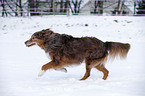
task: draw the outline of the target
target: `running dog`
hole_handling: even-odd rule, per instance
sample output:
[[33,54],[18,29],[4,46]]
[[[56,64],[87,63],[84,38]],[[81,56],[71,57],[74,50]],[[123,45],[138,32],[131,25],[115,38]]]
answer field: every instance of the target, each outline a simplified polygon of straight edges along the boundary
[[42,66],[39,76],[42,76],[44,72],[45,72],[49,69],[61,70],[62,71],[67,72],[65,66],[68,66],[74,64],[79,64],[83,62],[85,59],[86,68],[86,72],[84,76],[79,80],[84,80],[88,78],[90,75],[91,69],[94,68],[98,69],[98,70],[103,72],[104,75],[103,78],[105,80],[107,79],[109,72],[105,67],[104,65],[108,58],[114,58],[120,56],[120,58],[125,58],[130,48],[130,44],[126,43],[127,44],[116,42],[104,42],[94,37],[88,37],[76,38],[69,35],[55,33],[49,29],[47,29],[35,33],[32,35],[30,39],[25,42],[26,46],[29,47],[34,45],[38,45],[40,48],[44,50],[46,54],[47,54],[51,57],[51,61],[48,63]]

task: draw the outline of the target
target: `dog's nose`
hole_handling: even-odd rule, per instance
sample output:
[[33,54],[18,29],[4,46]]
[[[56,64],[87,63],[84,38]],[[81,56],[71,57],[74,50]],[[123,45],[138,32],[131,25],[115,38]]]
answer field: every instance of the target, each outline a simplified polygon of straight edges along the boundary
[[28,39],[25,43],[25,44],[28,48],[28,43],[27,45]]
[[25,43],[26,45],[28,41],[25,41]]

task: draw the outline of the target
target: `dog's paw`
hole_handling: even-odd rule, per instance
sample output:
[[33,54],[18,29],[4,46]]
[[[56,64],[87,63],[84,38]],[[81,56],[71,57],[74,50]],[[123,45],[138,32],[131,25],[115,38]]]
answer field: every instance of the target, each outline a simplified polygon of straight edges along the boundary
[[42,70],[38,73],[38,77],[39,77],[43,76],[46,71]]
[[67,73],[67,69],[65,68],[58,68],[60,69],[56,69],[56,71],[61,71]]

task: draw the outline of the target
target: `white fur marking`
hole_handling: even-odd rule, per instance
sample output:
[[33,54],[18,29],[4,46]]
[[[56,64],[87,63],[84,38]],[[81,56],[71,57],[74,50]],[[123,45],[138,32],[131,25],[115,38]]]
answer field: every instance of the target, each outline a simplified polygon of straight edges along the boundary
[[38,77],[39,77],[43,76],[46,71],[42,70],[38,73]]
[[51,60],[51,58],[48,52],[47,51],[46,55],[49,60]]

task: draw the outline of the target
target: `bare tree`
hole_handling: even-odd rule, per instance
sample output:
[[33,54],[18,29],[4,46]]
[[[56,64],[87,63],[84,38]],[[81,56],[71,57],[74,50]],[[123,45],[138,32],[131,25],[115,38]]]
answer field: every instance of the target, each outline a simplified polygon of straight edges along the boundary
[[73,14],[78,14],[80,11],[80,7],[82,3],[83,0],[70,0],[70,1],[69,5]]
[[98,5],[97,0],[95,0],[94,3],[94,12],[92,13],[98,13],[98,10],[97,9]]
[[63,7],[64,1],[62,0],[60,2],[60,12],[63,12]]
[[125,0],[123,0],[121,6],[120,11],[120,15],[122,15],[124,10],[124,6]]
[[64,10],[64,12],[67,12],[68,10],[69,4],[69,0],[66,0],[64,7],[65,7]]
[[[15,6],[17,6],[13,3],[14,2],[10,3],[6,0],[5,1],[6,5],[8,6],[15,15],[16,16],[18,16],[16,9],[15,11]],[[11,15],[12,15],[12,14],[11,13]]]
[[22,2],[23,1],[19,0],[14,1],[16,0],[13,1],[13,6],[16,6],[15,11],[16,11],[15,16],[20,16],[18,15],[23,16],[23,9]]
[[39,5],[38,6],[39,2],[38,4],[37,0],[28,0],[29,4],[30,14],[31,16],[38,15],[40,14],[37,13],[37,9]]
[[[139,6],[135,9],[137,9],[137,12],[135,13],[144,15],[145,13],[145,0],[139,0],[141,1],[137,1],[134,3],[138,5]],[[136,8],[136,5],[135,6]]]
[[61,0],[60,3],[60,12],[67,12],[68,4],[69,4],[69,0]]
[[116,15],[119,14],[119,11],[121,0],[118,0],[118,6],[116,8]]
[[5,1],[3,0],[1,0],[2,12],[2,16],[6,15],[7,17],[7,12],[5,8]]
[[19,5],[20,11],[20,15],[23,16],[23,13],[22,2],[23,1],[19,0]]
[[103,4],[104,0],[94,0],[93,5],[94,3],[93,8],[93,12],[91,13],[98,14],[103,14]]
[[23,16],[23,6],[21,5],[23,5],[21,0],[2,0],[0,1],[2,8],[2,16],[6,16],[4,15],[9,16],[7,15],[14,16]]
[[98,14],[103,14],[103,0],[99,0],[98,3]]
[[115,11],[115,14],[118,15],[118,14],[122,15],[124,10],[124,6],[125,0],[121,1],[123,0],[118,0],[118,4],[114,11]]

